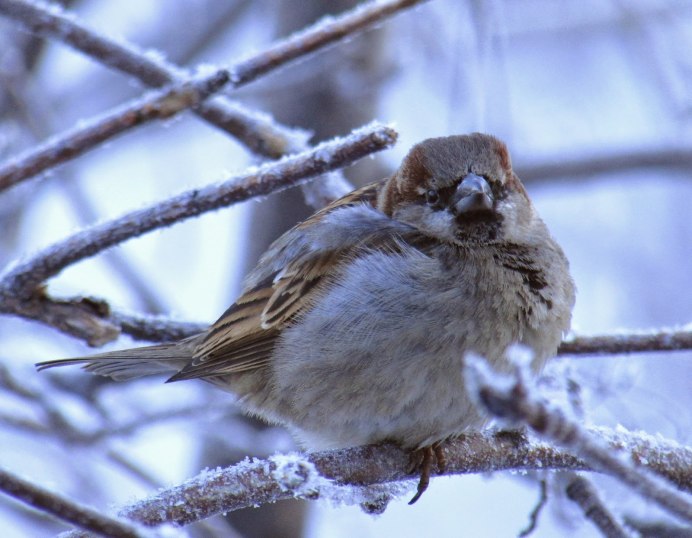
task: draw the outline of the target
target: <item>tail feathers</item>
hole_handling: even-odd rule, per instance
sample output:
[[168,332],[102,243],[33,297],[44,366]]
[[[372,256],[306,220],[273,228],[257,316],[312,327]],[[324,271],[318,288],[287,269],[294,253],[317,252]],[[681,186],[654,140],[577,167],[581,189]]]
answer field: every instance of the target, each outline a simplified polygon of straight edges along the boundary
[[192,346],[181,342],[129,349],[103,353],[81,357],[55,360],[42,362],[35,364],[38,371],[56,367],[82,364],[84,369],[95,374],[110,377],[115,380],[120,381],[153,375],[176,373],[192,360]]

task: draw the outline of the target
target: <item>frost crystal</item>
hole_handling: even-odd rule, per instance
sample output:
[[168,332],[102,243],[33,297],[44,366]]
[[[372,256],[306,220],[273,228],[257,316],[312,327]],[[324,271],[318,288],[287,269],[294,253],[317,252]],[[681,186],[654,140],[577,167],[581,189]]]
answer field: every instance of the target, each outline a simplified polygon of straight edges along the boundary
[[283,491],[291,491],[298,495],[311,493],[317,490],[321,483],[325,481],[319,474],[313,464],[298,454],[279,454],[269,458],[269,461],[275,465],[275,469],[271,470],[271,476],[278,484]]

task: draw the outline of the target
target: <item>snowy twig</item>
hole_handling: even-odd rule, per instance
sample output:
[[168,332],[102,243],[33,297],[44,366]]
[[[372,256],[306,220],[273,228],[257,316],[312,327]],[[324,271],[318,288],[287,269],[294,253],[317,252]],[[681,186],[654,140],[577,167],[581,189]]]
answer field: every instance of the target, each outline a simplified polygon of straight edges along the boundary
[[0,192],[11,187],[24,180],[63,162],[83,154],[106,140],[133,128],[154,120],[167,119],[186,109],[193,107],[224,86],[229,79],[229,73],[225,71],[217,71],[212,75],[189,80],[178,85],[151,93],[88,121],[82,126],[69,130],[39,146],[0,165]]
[[476,396],[479,406],[491,414],[515,425],[527,425],[540,435],[578,455],[594,469],[614,476],[645,497],[654,501],[671,513],[692,523],[692,499],[676,489],[669,483],[626,460],[597,437],[580,426],[578,422],[567,417],[560,409],[551,407],[534,395],[527,381],[528,373],[521,367],[517,366],[513,377],[501,376],[491,371],[486,363],[480,359],[470,357],[467,361],[465,376],[468,392]]
[[[0,13],[12,18],[39,35],[55,38],[109,66],[134,76],[147,85],[156,87],[175,82],[180,82],[186,78],[182,69],[159,58],[155,59],[130,45],[117,42],[89,28],[74,18],[40,2],[28,2],[24,0],[0,0]],[[328,21],[322,21],[282,41],[228,69],[231,74],[231,84],[235,87],[243,85],[276,68],[313,52],[373,25],[387,17],[427,0],[388,0],[367,4]],[[225,99],[219,99],[212,103],[205,103],[195,111],[211,123],[236,137],[255,153],[274,158],[305,149],[304,138],[301,134],[273,122],[263,115],[259,115]]]
[[351,164],[362,157],[391,146],[396,140],[396,132],[389,127],[375,123],[352,132],[348,137],[334,139],[296,156],[288,157],[276,163],[268,163],[249,174],[228,179],[222,183],[188,191],[146,208],[134,211],[115,219],[87,228],[49,247],[32,258],[12,268],[0,281],[0,311],[40,321],[86,340],[92,345],[100,345],[117,337],[120,329],[108,320],[108,308],[103,302],[82,299],[77,301],[56,301],[46,297],[39,285],[58,273],[67,266],[127,240],[200,214],[295,185],[307,179]]
[[595,355],[663,351],[692,350],[692,328],[686,327],[678,329],[665,329],[647,332],[643,331],[608,335],[588,336],[577,336],[571,337],[562,342],[558,351],[558,355]]
[[[185,80],[188,76],[185,70],[167,62],[163,58],[148,54],[132,45],[109,38],[85,25],[76,18],[42,2],[30,2],[23,0],[0,0],[0,13],[20,23],[33,32],[43,36],[57,39],[108,66],[134,76],[148,86],[159,87]],[[279,125],[264,114],[259,114],[225,98],[219,98],[214,102],[199,107],[195,112],[212,124],[235,137],[255,153],[274,158],[301,149],[296,141],[307,139],[304,132]]]
[[[409,464],[409,453],[393,444],[382,444],[313,453],[303,456],[279,456],[265,460],[253,459],[215,472],[207,472],[181,485],[158,493],[154,496],[124,508],[119,515],[152,526],[165,522],[183,525],[219,513],[295,497],[313,498],[322,497],[340,499],[360,503],[363,499],[351,497],[337,486],[369,486],[415,479],[407,471]],[[586,470],[591,468],[578,458],[547,445],[529,441],[515,434],[484,432],[467,434],[444,444],[447,463],[445,474],[462,474],[509,470],[561,469]],[[649,458],[651,468],[692,488],[692,467],[689,463],[692,453],[684,448],[667,446],[663,441],[654,444],[633,434],[610,432],[605,436],[613,447],[626,445],[632,457]]]
[[29,482],[5,470],[0,467],[0,490],[13,497],[44,512],[51,514],[61,520],[83,529],[97,533],[98,535],[116,538],[135,538],[143,536],[132,527],[123,521],[108,517],[90,508],[78,504],[68,499]]
[[264,74],[290,61],[307,55],[326,46],[358,32],[379,22],[383,19],[427,0],[386,0],[364,4],[338,17],[328,17],[276,44],[250,58],[235,65],[232,69],[234,85],[239,86],[251,81]]
[[567,479],[565,490],[567,497],[578,505],[582,510],[585,518],[591,520],[603,535],[607,538],[627,538],[630,536],[616,518],[604,504],[593,485],[585,478],[573,473],[569,473]]

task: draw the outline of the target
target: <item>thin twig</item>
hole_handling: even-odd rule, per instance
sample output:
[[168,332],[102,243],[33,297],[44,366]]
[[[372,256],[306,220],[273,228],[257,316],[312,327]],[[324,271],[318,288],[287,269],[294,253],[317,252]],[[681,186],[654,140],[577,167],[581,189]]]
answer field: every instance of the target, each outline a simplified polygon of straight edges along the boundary
[[[268,194],[332,170],[346,166],[367,155],[391,146],[396,140],[396,132],[388,127],[375,123],[353,132],[347,137],[326,142],[304,153],[265,165],[247,175],[230,178],[222,183],[188,191],[146,208],[134,211],[115,219],[87,228],[49,247],[29,260],[14,267],[0,281],[0,311],[40,321],[86,340],[92,345],[100,345],[117,337],[120,329],[108,321],[109,309],[104,303],[95,300],[57,301],[48,298],[39,285],[69,265],[129,239],[188,218],[251,198]],[[75,316],[70,315],[73,308]]]
[[573,452],[585,461],[594,469],[614,476],[644,497],[654,501],[671,513],[692,523],[692,499],[678,490],[669,483],[626,460],[610,448],[600,439],[581,427],[578,422],[566,416],[560,409],[549,406],[532,393],[532,389],[527,383],[528,373],[518,365],[512,377],[502,376],[490,370],[489,365],[480,359],[469,357],[465,369],[465,379],[469,393],[475,395],[479,406],[492,415],[515,425],[526,424],[541,436]]
[[525,538],[531,535],[537,528],[540,515],[548,500],[547,489],[547,483],[546,479],[542,479],[538,482],[539,486],[539,499],[529,515],[529,522],[526,528],[523,529],[518,535],[519,538]]
[[44,391],[39,389],[31,388],[19,379],[5,365],[0,365],[0,386],[16,396],[29,403],[38,405],[42,412],[52,431],[59,432],[61,436],[69,441],[82,435],[81,431],[77,429],[56,404],[54,400]]
[[[109,38],[89,28],[75,17],[61,12],[42,2],[29,2],[22,0],[0,0],[0,13],[18,22],[31,31],[45,37],[57,39],[106,65],[135,77],[148,86],[159,87],[187,79],[187,71],[166,61],[162,58],[147,54],[133,45]],[[232,135],[253,151],[261,155],[276,158],[295,150],[299,140],[305,142],[307,134],[303,131],[282,126],[274,122],[265,114],[259,114],[225,98],[219,98],[214,102],[198,108],[197,113],[215,126]]]
[[677,525],[670,521],[659,520],[655,521],[644,519],[641,515],[633,516],[624,516],[624,520],[628,527],[635,529],[642,538],[692,538],[692,527],[688,526],[683,526]]
[[191,405],[179,408],[172,408],[165,409],[155,412],[144,413],[129,422],[121,424],[115,424],[103,429],[99,429],[92,433],[86,434],[78,441],[79,443],[90,444],[96,443],[106,438],[110,439],[114,437],[131,435],[138,430],[152,425],[157,423],[182,419],[192,417],[207,417],[212,414],[229,413],[234,411],[234,407],[227,402],[221,405],[212,405],[208,402],[203,404]]
[[44,512],[51,514],[61,520],[83,529],[94,532],[100,535],[116,538],[136,538],[142,536],[134,528],[120,520],[108,517],[90,508],[78,504],[66,498],[23,479],[5,470],[0,467],[0,490],[13,497]]
[[273,45],[256,55],[234,65],[231,69],[234,86],[239,87],[297,58],[303,57],[315,51],[319,50],[344,38],[355,34],[379,22],[383,19],[427,0],[387,0],[364,4],[337,17],[331,17],[318,21],[304,30],[289,37]]
[[222,88],[229,79],[229,72],[219,71],[212,75],[190,80],[166,89],[152,92],[148,95],[138,98],[103,115],[90,119],[86,124],[67,131],[28,151],[0,165],[0,192],[13,186],[24,180],[67,160],[81,155],[107,140],[126,131],[154,120],[168,119],[182,111],[195,106],[212,94]]
[[[160,59],[153,59],[133,46],[116,42],[88,28],[73,17],[68,16],[40,2],[27,2],[23,0],[0,0],[0,12],[22,24],[34,33],[59,39],[86,54],[109,66],[133,75],[146,84],[156,87],[171,83],[180,84],[187,78],[181,69]],[[229,81],[233,87],[239,87],[283,65],[316,51],[367,28],[394,14],[427,0],[390,0],[367,4],[328,21],[321,21],[226,70],[221,68],[210,76],[225,77],[224,84]],[[196,112],[218,127],[222,128],[245,143],[247,147],[262,155],[274,157],[305,149],[305,138],[302,134],[277,125],[267,118],[248,111],[234,103],[223,101],[202,105]],[[48,163],[43,168],[14,165],[15,182],[20,180],[19,170],[27,177],[45,169]],[[7,164],[0,167],[0,191],[5,180]]]
[[661,329],[657,331],[643,331],[608,335],[586,336],[574,336],[563,341],[558,350],[558,355],[598,355],[643,352],[692,350],[692,328],[685,327],[677,329]]
[[145,484],[147,487],[157,489],[161,487],[161,483],[157,480],[154,477],[149,470],[144,468],[140,465],[132,461],[126,456],[120,452],[112,448],[107,448],[107,456],[110,461]]
[[565,490],[567,497],[578,505],[583,511],[585,518],[590,519],[603,535],[607,538],[629,538],[630,536],[606,506],[591,483],[585,478],[574,473],[570,473],[568,481]]

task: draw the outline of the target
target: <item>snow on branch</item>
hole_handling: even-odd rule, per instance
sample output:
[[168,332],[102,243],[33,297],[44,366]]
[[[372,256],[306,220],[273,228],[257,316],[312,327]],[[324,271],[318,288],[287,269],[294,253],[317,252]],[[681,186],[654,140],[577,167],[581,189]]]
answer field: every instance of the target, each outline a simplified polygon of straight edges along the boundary
[[121,329],[109,320],[109,308],[104,302],[92,299],[79,299],[72,301],[57,301],[49,298],[41,287],[42,283],[68,266],[127,240],[200,214],[255,197],[262,196],[300,183],[308,179],[351,164],[362,157],[392,146],[398,134],[391,128],[378,123],[372,123],[353,132],[348,136],[331,140],[303,153],[261,166],[244,175],[232,177],[220,183],[184,192],[148,207],[130,212],[118,218],[88,227],[61,241],[52,245],[28,260],[18,264],[5,273],[0,280],[0,311],[40,321],[85,340],[93,345],[100,345],[117,337]]
[[18,500],[79,528],[96,533],[101,536],[107,536],[115,538],[137,538],[151,535],[138,532],[134,527],[124,521],[106,516],[88,507],[84,506],[21,478],[5,470],[0,467],[0,490]]
[[207,329],[210,324],[174,320],[163,316],[157,316],[111,311],[109,316],[112,322],[119,327],[122,333],[130,335],[133,339],[157,342],[172,342],[201,333]]
[[280,66],[295,59],[300,58],[357,33],[403,10],[422,3],[428,0],[387,0],[366,3],[337,17],[326,17],[305,29],[271,46],[267,49],[246,60],[240,62],[231,68],[234,86],[243,85]]
[[599,355],[643,352],[692,350],[692,324],[678,328],[665,328],[657,330],[643,331],[620,332],[609,335],[585,336],[570,336],[563,341],[558,350],[558,355]]
[[[13,19],[30,31],[42,36],[57,39],[101,63],[133,76],[148,86],[157,87],[175,83],[179,84],[189,78],[188,71],[165,61],[160,54],[149,54],[131,44],[108,37],[88,27],[72,14],[63,11],[60,7],[37,1],[31,2],[24,0],[0,0],[0,14]],[[286,127],[274,122],[269,115],[250,110],[239,104],[226,98],[219,97],[212,103],[202,105],[196,109],[196,113],[218,128],[230,134],[251,150],[261,155],[275,158],[305,148],[308,135],[305,131]]]
[[[477,357],[467,357],[465,375],[467,390],[474,396],[480,408],[514,426],[526,425],[539,435],[577,455],[594,470],[614,476],[642,496],[655,502],[671,513],[688,522],[692,522],[692,497],[684,494],[667,481],[647,471],[642,464],[648,461],[644,455],[627,459],[607,445],[601,436],[597,436],[581,427],[577,421],[570,418],[560,409],[551,406],[537,396],[528,381],[528,368],[517,363],[513,376],[506,376],[495,373],[484,360]],[[692,471],[692,453],[686,449],[686,473]],[[680,487],[690,488],[692,481],[681,482],[675,479],[670,480]]]
[[210,75],[194,78],[165,89],[152,92],[87,121],[50,139],[44,143],[0,165],[0,193],[22,181],[95,148],[101,143],[117,135],[154,120],[168,119],[182,111],[194,107],[211,95],[219,90],[228,82],[230,74],[226,71],[220,70]]
[[[230,467],[204,472],[181,485],[161,491],[153,496],[123,508],[118,515],[148,525],[157,525],[165,522],[184,525],[221,513],[295,497],[311,499],[326,498],[342,503],[367,505],[377,499],[382,502],[406,492],[395,483],[406,481],[414,488],[417,477],[408,473],[409,453],[393,444],[380,444],[306,454],[279,455],[265,459],[248,459]],[[478,432],[466,434],[444,444],[447,463],[445,474],[463,474],[510,470],[561,469],[590,470],[591,466],[574,456],[545,444],[528,440],[517,432]],[[647,462],[652,469],[689,488],[692,483],[692,453],[687,449],[659,440],[655,443],[638,434],[601,430],[602,438],[614,448],[625,447],[631,456]]]
[[[144,52],[132,45],[109,38],[88,27],[71,14],[63,13],[59,8],[40,2],[31,2],[24,0],[0,0],[0,13],[20,23],[29,30],[42,36],[58,39],[87,55],[108,66],[132,75],[147,85],[157,87],[172,83],[180,83],[188,78],[183,69]],[[268,48],[228,69],[219,69],[216,74],[231,73],[229,82],[235,87],[241,86],[279,67],[359,32],[391,16],[426,0],[388,0],[366,4],[334,18],[322,20],[302,31],[276,43]],[[307,133],[282,126],[273,121],[268,115],[254,112],[224,98],[220,98],[211,103],[205,103],[196,109],[196,113],[214,125],[231,134],[253,151],[261,155],[274,158],[305,149]]]

